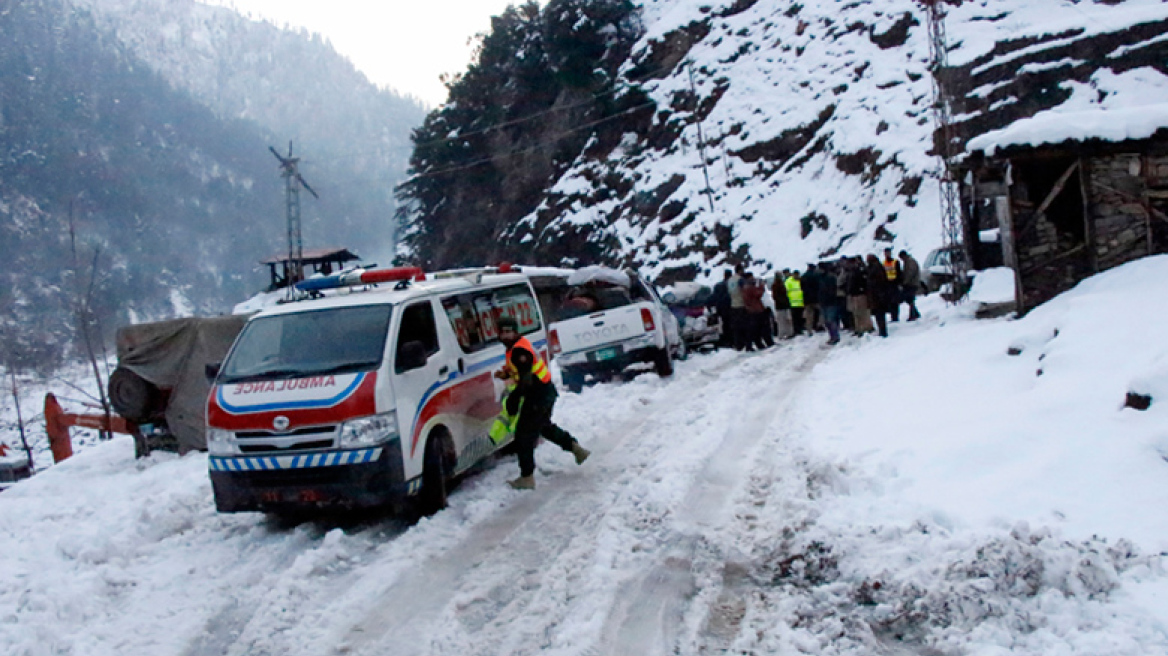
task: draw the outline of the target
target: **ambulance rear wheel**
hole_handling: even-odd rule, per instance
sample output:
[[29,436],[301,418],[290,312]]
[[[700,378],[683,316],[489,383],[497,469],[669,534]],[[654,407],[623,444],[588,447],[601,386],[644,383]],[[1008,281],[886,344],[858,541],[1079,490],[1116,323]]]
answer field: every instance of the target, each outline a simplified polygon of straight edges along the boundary
[[443,431],[432,433],[427,442],[424,456],[422,484],[419,501],[419,509],[423,515],[432,515],[447,507],[447,501],[452,464],[453,444],[448,434]]

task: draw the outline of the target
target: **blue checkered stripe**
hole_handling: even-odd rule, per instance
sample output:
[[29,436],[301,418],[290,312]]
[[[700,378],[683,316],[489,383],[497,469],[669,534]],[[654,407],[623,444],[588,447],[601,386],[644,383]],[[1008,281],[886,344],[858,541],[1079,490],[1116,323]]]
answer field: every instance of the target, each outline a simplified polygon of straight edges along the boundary
[[370,463],[379,459],[383,449],[378,448],[311,454],[252,457],[210,457],[208,461],[210,471],[227,472],[265,471],[299,469]]
[[410,496],[416,495],[421,491],[423,479],[419,476],[407,483],[406,494]]

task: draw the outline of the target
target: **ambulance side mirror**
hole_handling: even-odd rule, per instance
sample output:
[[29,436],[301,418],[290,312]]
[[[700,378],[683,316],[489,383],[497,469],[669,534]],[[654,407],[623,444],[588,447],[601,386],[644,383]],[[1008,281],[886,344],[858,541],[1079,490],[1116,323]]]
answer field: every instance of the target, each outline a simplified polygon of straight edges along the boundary
[[396,371],[400,373],[420,368],[425,366],[428,360],[426,348],[422,341],[415,340],[406,342],[399,347],[397,356]]
[[222,363],[221,362],[205,363],[205,377],[208,383],[213,384],[220,371]]

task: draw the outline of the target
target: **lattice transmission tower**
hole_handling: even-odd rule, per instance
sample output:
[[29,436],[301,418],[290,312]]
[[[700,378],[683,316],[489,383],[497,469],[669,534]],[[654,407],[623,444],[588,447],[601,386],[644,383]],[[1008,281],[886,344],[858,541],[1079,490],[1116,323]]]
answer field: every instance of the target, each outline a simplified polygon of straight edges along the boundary
[[298,171],[299,157],[293,157],[292,142],[289,142],[288,155],[283,157],[272,147],[268,147],[280,163],[282,176],[286,183],[286,206],[288,253],[288,264],[287,273],[289,294],[293,293],[295,283],[304,279],[303,264],[303,249],[299,192],[301,185],[316,198],[320,198]]
[[933,90],[933,115],[936,133],[940,137],[934,141],[941,164],[939,179],[943,237],[944,246],[950,250],[950,264],[952,268],[954,290],[951,298],[955,301],[963,296],[968,289],[968,269],[969,255],[966,251],[958,182],[953,176],[952,159],[954,155],[954,131],[952,125],[951,100],[943,78],[948,70],[947,42],[945,22],[944,0],[920,0],[920,4],[925,8],[930,36],[930,65]]

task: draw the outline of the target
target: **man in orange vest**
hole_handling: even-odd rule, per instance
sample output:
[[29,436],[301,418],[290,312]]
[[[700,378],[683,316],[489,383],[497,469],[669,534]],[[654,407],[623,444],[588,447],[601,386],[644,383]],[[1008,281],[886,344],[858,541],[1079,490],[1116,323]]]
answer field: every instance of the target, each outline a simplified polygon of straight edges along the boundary
[[590,454],[566,431],[551,422],[552,411],[558,394],[553,384],[547,364],[527,338],[519,335],[518,324],[514,318],[504,316],[497,321],[499,340],[507,347],[506,366],[496,372],[495,377],[515,380],[517,386],[506,398],[506,409],[509,414],[519,413],[514,440],[520,468],[520,477],[508,482],[514,489],[535,489],[534,473],[535,469],[534,451],[538,438],[542,436],[574,455],[577,464],[582,464]]
[[884,269],[888,284],[892,291],[889,308],[890,320],[894,322],[898,322],[899,312],[899,306],[902,301],[901,284],[902,272],[900,262],[892,256],[892,250],[889,248],[884,248],[884,257],[881,263]]

